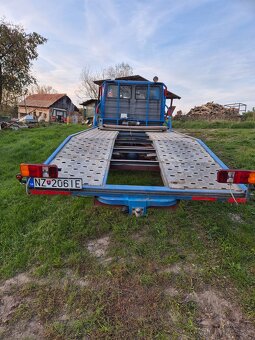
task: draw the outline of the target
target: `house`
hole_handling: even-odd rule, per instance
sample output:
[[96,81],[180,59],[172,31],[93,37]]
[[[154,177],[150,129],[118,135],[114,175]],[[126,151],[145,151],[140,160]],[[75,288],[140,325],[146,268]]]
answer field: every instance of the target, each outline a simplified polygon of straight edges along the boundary
[[[97,99],[90,99],[80,104],[84,107],[84,116],[89,119],[94,116],[96,104],[97,104]],[[166,93],[166,99],[170,100],[169,111],[172,114],[175,108],[175,106],[173,106],[173,100],[176,99],[181,99],[181,97],[167,90]],[[114,79],[117,80],[137,81],[147,81],[149,80],[139,75],[131,75],[133,76],[119,77]],[[94,83],[99,86],[101,86],[105,80],[111,80],[109,79],[104,79],[100,80],[95,80]]]
[[84,109],[84,118],[90,121],[93,119],[95,113],[95,109],[98,101],[97,99],[90,99],[86,101],[85,101],[79,105],[82,105]]
[[40,121],[53,122],[66,122],[68,117],[77,116],[78,108],[74,105],[69,97],[65,94],[34,94],[26,97],[23,101],[19,103],[18,108],[18,118],[21,118],[27,114],[32,115]]

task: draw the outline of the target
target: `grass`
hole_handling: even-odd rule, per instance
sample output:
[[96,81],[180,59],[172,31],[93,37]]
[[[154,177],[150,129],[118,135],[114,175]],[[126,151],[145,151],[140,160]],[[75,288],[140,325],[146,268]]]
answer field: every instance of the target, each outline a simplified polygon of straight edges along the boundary
[[[147,216],[139,219],[125,215],[118,208],[94,207],[92,198],[48,197],[26,196],[24,186],[19,185],[15,177],[21,162],[43,162],[66,136],[84,127],[55,125],[50,127],[15,131],[1,131],[0,136],[1,161],[0,166],[1,185],[0,194],[0,276],[3,281],[21,272],[30,272],[35,280],[12,292],[14,297],[22,301],[13,313],[6,334],[19,325],[35,318],[44,326],[44,336],[54,339],[80,339],[87,336],[93,338],[118,338],[175,339],[185,336],[190,339],[200,338],[203,328],[200,323],[201,311],[199,304],[188,299],[189,294],[202,292],[210,287],[224,294],[225,299],[240,307],[246,318],[251,320],[255,317],[254,274],[255,243],[254,238],[255,216],[254,203],[239,206],[219,203],[181,202],[176,210],[150,209]],[[203,139],[230,167],[255,168],[254,148],[255,134],[253,128],[212,128],[202,129],[194,127],[187,132]],[[144,173],[124,175],[119,172],[111,172],[108,183],[117,183],[122,179],[125,183],[161,185],[160,177],[154,173]],[[104,263],[90,254],[86,245],[89,241],[107,235],[111,238],[107,254],[108,262]],[[87,279],[90,285],[78,285],[80,279]],[[176,290],[176,294],[166,294],[169,288]]]
[[242,121],[226,121],[222,120],[216,121],[194,120],[178,121],[180,120],[173,120],[173,127],[177,129],[179,128],[182,129],[224,129],[250,129],[255,128],[255,120],[253,117],[253,119]]

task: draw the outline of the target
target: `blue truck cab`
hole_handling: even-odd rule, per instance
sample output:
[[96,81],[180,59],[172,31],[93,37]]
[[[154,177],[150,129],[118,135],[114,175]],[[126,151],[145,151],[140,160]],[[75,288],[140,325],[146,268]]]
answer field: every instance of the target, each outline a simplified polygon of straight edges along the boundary
[[168,125],[171,127],[170,117],[166,117],[166,93],[167,89],[165,84],[159,82],[141,81],[128,81],[120,80],[116,81],[111,80],[107,80],[100,86],[99,93],[99,102],[97,106],[96,111],[94,126],[97,126],[105,124],[122,125],[161,126],[166,122],[166,119],[169,120]]

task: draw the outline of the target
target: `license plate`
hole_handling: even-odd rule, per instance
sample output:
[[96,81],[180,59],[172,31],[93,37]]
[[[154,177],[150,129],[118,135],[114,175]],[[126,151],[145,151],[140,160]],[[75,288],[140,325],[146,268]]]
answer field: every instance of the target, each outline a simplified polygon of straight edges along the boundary
[[76,178],[34,178],[33,180],[34,188],[40,188],[65,189],[82,189],[82,179]]

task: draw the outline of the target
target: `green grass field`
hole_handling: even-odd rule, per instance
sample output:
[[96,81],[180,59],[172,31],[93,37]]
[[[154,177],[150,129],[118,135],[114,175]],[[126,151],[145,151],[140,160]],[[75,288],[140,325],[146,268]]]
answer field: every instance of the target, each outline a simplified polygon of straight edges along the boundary
[[[67,135],[82,130],[83,126],[54,126],[17,131],[0,131],[0,302],[0,338],[7,339],[15,338],[80,339],[121,339],[212,339],[221,338],[248,339],[254,335],[255,301],[254,283],[255,265],[255,205],[252,201],[245,205],[199,202],[181,202],[176,210],[150,209],[147,216],[140,218],[123,214],[119,208],[95,207],[92,198],[53,197],[28,196],[15,178],[21,162],[43,162]],[[203,140],[230,167],[255,169],[255,129],[240,125],[234,128],[211,126],[188,126],[178,124],[179,128]],[[161,181],[156,173],[142,173],[129,175],[110,172],[109,183],[160,185]]]

